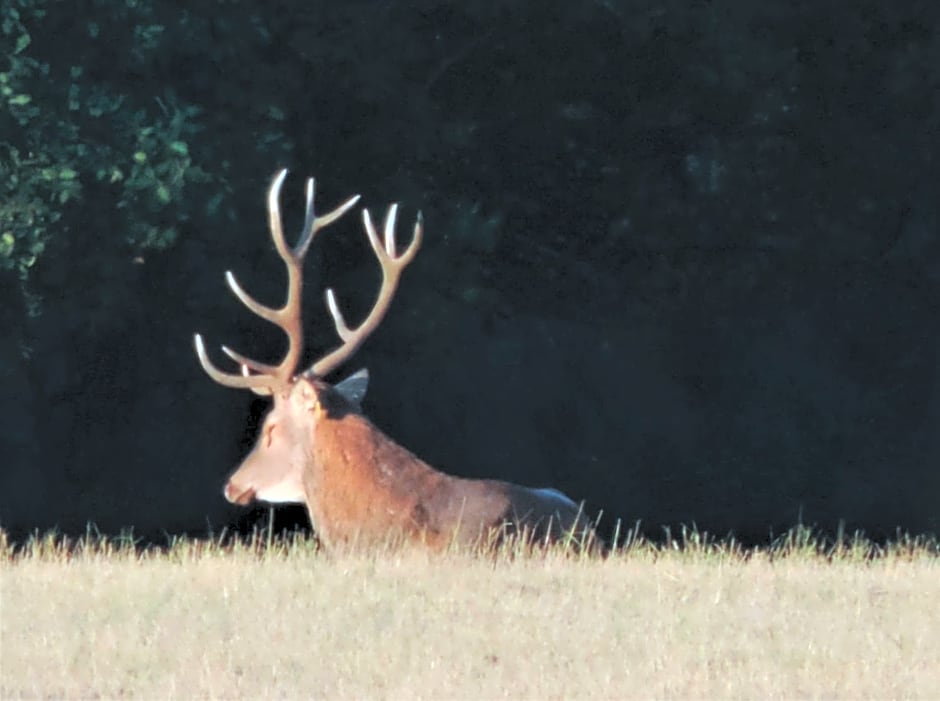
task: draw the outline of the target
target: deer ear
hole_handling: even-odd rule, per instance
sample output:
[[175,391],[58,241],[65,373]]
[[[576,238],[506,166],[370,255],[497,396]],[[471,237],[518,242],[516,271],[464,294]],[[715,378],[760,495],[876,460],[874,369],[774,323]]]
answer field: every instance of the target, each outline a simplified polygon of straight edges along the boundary
[[367,368],[363,368],[347,378],[336,384],[334,388],[342,397],[354,406],[356,410],[360,410],[360,405],[365,396],[368,387],[369,373]]

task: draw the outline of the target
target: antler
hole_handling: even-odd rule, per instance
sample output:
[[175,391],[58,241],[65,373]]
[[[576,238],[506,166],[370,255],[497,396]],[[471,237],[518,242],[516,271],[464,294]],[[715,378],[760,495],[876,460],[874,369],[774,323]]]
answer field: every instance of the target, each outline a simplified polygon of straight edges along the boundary
[[352,355],[369,335],[377,328],[387,311],[395,293],[402,271],[415,257],[421,244],[423,232],[423,218],[420,211],[417,217],[412,240],[407,249],[400,256],[396,254],[395,225],[398,204],[394,204],[389,207],[384,223],[384,248],[378,237],[367,209],[363,209],[363,224],[370,243],[381,266],[383,279],[378,295],[368,316],[354,330],[348,327],[339,309],[332,289],[326,289],[326,303],[333,318],[337,333],[343,342],[341,346],[331,351],[313,364],[303,374],[309,377],[322,378],[335,369]]
[[195,348],[202,367],[213,380],[228,387],[249,388],[261,394],[269,394],[289,384],[292,378],[302,351],[301,293],[303,260],[316,233],[346,213],[360,198],[356,195],[322,218],[314,215],[315,182],[312,178],[307,180],[305,219],[300,239],[292,249],[285,241],[279,206],[280,190],[288,171],[284,168],[274,177],[268,193],[268,204],[270,232],[276,249],[286,266],[288,274],[288,292],[284,306],[278,309],[261,304],[242,289],[231,272],[226,271],[226,280],[233,293],[250,311],[281,328],[288,337],[288,350],[279,365],[271,365],[252,360],[223,345],[222,350],[241,366],[241,375],[218,370],[208,357],[200,334],[195,334]]
[[[249,388],[260,394],[269,394],[291,384],[302,349],[301,289],[303,260],[317,231],[335,221],[351,208],[360,198],[356,195],[325,216],[316,218],[313,207],[314,179],[307,181],[305,223],[296,247],[290,248],[284,238],[278,201],[281,187],[287,174],[285,168],[276,175],[269,189],[268,202],[271,235],[276,248],[288,270],[288,293],[285,305],[277,310],[259,303],[241,288],[230,271],[226,273],[226,281],[234,294],[253,313],[278,326],[287,334],[289,343],[286,355],[278,365],[271,365],[250,359],[223,345],[222,351],[240,365],[241,374],[222,372],[209,360],[200,334],[195,335],[196,351],[203,369],[217,382],[228,387]],[[423,218],[419,211],[411,243],[401,255],[396,253],[395,226],[397,203],[389,207],[383,226],[384,241],[380,241],[368,211],[363,209],[364,227],[371,246],[380,263],[383,279],[378,295],[368,316],[354,329],[349,328],[340,311],[332,289],[326,290],[326,301],[342,344],[311,365],[303,374],[309,377],[321,378],[329,374],[352,355],[381,322],[393,299],[402,271],[414,258],[421,244],[423,232]]]

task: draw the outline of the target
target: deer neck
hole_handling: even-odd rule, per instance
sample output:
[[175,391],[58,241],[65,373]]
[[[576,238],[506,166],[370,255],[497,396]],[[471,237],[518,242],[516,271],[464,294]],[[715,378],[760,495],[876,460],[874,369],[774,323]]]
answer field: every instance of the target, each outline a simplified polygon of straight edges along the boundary
[[311,518],[321,539],[329,546],[341,542],[364,541],[387,538],[391,530],[405,535],[422,525],[415,514],[424,500],[450,478],[435,470],[389,438],[364,416],[346,406],[331,406],[327,400],[314,409],[313,433],[309,459],[310,468],[304,473],[304,487]]

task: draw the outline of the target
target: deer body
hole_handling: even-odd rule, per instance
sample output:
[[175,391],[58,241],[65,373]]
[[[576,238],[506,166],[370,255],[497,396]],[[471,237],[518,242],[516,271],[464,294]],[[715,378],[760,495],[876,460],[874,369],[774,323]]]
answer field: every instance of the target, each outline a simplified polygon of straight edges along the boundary
[[436,470],[384,434],[338,389],[320,380],[299,378],[285,396],[275,398],[276,406],[266,419],[258,445],[229,479],[224,494],[233,503],[248,503],[252,500],[305,503],[322,544],[331,549],[353,545],[392,544],[397,541],[416,542],[433,549],[443,549],[453,544],[472,547],[496,542],[502,537],[524,528],[533,541],[555,540],[569,533],[580,539],[589,528],[575,503],[556,490],[526,488],[502,481],[463,479]]
[[368,374],[363,370],[333,387],[322,378],[349,357],[381,320],[393,296],[402,269],[413,259],[421,240],[420,214],[412,243],[402,255],[396,255],[394,235],[395,205],[386,217],[383,247],[366,210],[363,215],[368,238],[383,268],[383,287],[369,316],[353,330],[342,319],[331,290],[326,300],[343,343],[304,372],[294,375],[301,348],[300,293],[302,260],[317,230],[339,217],[359,199],[355,197],[322,219],[313,215],[313,182],[308,182],[306,223],[299,243],[291,250],[283,239],[277,199],[286,171],[281,171],[269,190],[270,229],[277,249],[288,268],[288,299],[281,310],[263,306],[242,290],[231,274],[226,275],[233,292],[250,310],[284,329],[290,345],[283,363],[273,366],[251,360],[223,346],[223,350],[240,365],[241,374],[221,372],[209,360],[198,334],[195,348],[205,371],[214,379],[227,386],[242,387],[273,396],[274,406],[265,419],[257,444],[227,482],[224,493],[229,502],[245,505],[255,500],[304,503],[323,546],[333,549],[348,546],[408,544],[439,550],[453,544],[462,546],[495,545],[506,535],[521,532],[535,544],[570,538],[573,543],[594,548],[596,536],[576,503],[554,489],[533,489],[495,480],[462,479],[439,472],[385,435],[358,408],[366,389]]

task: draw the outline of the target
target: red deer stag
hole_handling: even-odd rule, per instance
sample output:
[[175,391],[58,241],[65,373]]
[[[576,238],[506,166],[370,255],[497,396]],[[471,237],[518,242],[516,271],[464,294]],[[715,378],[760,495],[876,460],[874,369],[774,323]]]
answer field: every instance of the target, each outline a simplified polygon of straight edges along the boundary
[[330,213],[319,217],[314,214],[314,180],[307,180],[305,220],[299,242],[292,248],[285,242],[278,200],[287,171],[276,174],[268,193],[269,226],[274,244],[288,271],[288,290],[285,305],[278,309],[261,304],[245,292],[229,271],[225,275],[232,292],[251,312],[280,327],[288,337],[287,353],[277,366],[254,361],[224,346],[223,351],[240,366],[240,373],[221,372],[208,358],[200,334],[195,336],[196,352],[203,368],[218,384],[273,395],[274,405],[266,417],[257,444],[227,482],[223,494],[232,503],[245,505],[255,501],[305,503],[317,534],[325,548],[405,542],[440,550],[452,544],[475,546],[499,542],[508,533],[526,533],[536,542],[593,542],[595,535],[575,502],[556,490],[528,488],[500,481],[463,479],[437,471],[379,431],[358,409],[369,378],[364,370],[333,387],[323,379],[351,356],[380,323],[390,305],[403,269],[414,259],[422,239],[422,219],[419,213],[411,243],[402,254],[396,254],[395,227],[397,204],[390,207],[384,222],[384,241],[380,241],[367,210],[363,209],[364,230],[382,268],[382,285],[369,315],[355,328],[348,327],[329,288],[325,299],[342,343],[300,374],[295,374],[302,350],[301,292],[303,260],[317,232],[345,214],[360,198],[355,196]]

